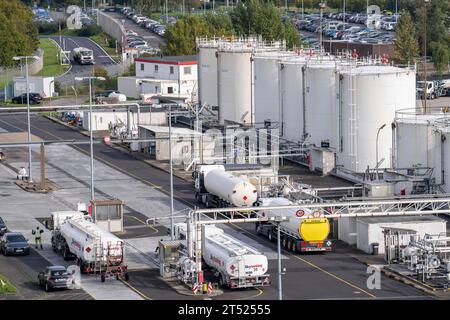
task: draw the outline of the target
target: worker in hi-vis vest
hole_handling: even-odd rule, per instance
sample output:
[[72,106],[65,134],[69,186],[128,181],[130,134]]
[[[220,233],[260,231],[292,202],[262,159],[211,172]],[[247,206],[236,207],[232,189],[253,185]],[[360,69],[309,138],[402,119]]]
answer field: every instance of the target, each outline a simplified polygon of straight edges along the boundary
[[41,249],[43,249],[42,241],[41,238],[41,234],[44,232],[38,225],[35,230],[32,230],[32,233],[35,237],[35,247],[37,250],[39,244]]

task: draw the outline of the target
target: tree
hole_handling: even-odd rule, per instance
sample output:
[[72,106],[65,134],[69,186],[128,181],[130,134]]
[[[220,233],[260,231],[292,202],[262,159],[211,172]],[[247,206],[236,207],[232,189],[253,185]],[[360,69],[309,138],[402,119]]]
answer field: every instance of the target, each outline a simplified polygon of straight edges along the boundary
[[401,16],[398,21],[396,32],[396,38],[394,42],[395,55],[394,59],[399,63],[413,63],[419,54],[419,46],[416,35],[415,29],[410,15],[407,11],[403,11]]
[[249,0],[244,3],[240,3],[231,14],[232,23],[237,34],[245,36],[250,36],[254,35],[261,36],[265,41],[286,40],[288,47],[298,46],[300,43],[300,37],[292,20],[287,19],[282,23],[279,11],[272,2],[263,3],[261,0]]
[[37,29],[33,23],[32,19],[33,15],[30,9],[26,7],[18,0],[0,0],[0,66],[11,66],[18,63],[12,60],[13,56],[26,55],[31,55],[37,49],[38,45]]
[[442,75],[443,72],[449,69],[450,51],[448,47],[444,44],[440,42],[433,42],[431,44],[433,61],[434,67],[439,75]]

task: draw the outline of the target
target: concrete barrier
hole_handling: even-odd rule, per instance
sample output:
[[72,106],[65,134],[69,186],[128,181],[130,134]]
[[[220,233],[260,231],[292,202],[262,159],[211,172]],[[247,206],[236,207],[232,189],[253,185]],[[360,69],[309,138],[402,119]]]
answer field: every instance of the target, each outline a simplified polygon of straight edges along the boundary
[[[21,76],[25,76],[25,70],[24,65],[20,65],[12,68],[2,67],[0,69],[0,83],[6,83],[12,81],[14,77]],[[38,73],[42,70],[43,66],[43,55],[44,53],[42,49],[38,48],[38,50],[33,54],[39,57],[41,59],[29,61],[28,66],[29,76],[34,75]]]
[[103,12],[99,11],[97,17],[97,24],[101,27],[104,32],[117,40],[121,45],[123,47],[125,39],[125,30],[121,23],[117,20],[111,17]]

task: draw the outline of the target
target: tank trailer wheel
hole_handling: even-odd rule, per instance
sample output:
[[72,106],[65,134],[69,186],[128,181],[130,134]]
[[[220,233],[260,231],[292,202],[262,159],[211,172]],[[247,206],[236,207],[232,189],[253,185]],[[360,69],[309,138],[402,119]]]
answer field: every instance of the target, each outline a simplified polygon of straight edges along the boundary
[[124,276],[126,282],[128,282],[130,279],[129,273],[127,271]]
[[101,282],[104,283],[106,279],[105,275],[103,273],[101,276]]

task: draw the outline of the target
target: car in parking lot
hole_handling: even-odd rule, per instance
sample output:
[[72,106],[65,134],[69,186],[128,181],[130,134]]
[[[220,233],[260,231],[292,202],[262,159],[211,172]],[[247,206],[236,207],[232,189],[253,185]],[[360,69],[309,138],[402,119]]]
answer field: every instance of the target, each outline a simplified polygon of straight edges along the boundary
[[[39,104],[42,100],[42,96],[38,93],[29,93],[29,100],[30,104]],[[24,93],[20,95],[12,98],[12,103],[19,104],[26,104],[27,102],[27,95],[28,94]]]
[[[0,236],[4,235],[5,232],[6,234],[7,228],[6,224],[2,218],[0,216]],[[0,149],[0,153],[2,153],[1,151]]]
[[134,41],[130,43],[129,42],[128,47],[133,48],[137,47],[135,46],[148,45],[148,43],[144,41]]
[[5,232],[0,239],[0,253],[6,256],[9,255],[30,255],[30,247],[26,238],[21,233],[17,232]]
[[75,282],[72,274],[69,274],[65,266],[48,266],[42,271],[38,275],[38,282],[40,287],[44,287],[45,291],[48,292],[54,289],[72,289]]

